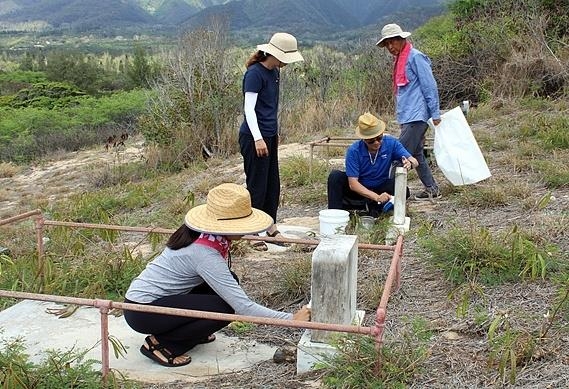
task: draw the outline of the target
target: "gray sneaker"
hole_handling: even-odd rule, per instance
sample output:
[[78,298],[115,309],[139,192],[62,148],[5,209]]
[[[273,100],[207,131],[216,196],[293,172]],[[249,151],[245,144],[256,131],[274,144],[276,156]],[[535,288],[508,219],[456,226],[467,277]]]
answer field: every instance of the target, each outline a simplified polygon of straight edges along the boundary
[[431,201],[435,199],[441,198],[441,194],[439,190],[437,189],[436,191],[426,190],[423,191],[414,196],[414,199],[418,201]]

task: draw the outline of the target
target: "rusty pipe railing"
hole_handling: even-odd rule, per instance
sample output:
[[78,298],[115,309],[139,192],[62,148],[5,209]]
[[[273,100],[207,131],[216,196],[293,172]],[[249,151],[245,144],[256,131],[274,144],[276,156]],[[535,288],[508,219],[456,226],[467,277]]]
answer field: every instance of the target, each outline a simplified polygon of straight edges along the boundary
[[214,312],[191,310],[116,302],[111,300],[77,298],[53,295],[48,295],[0,290],[0,297],[44,301],[95,307],[99,309],[101,317],[100,323],[101,327],[101,347],[102,377],[106,382],[110,370],[108,330],[108,314],[111,309],[118,309],[190,317],[203,319],[227,321],[242,321],[265,325],[269,325],[293,328],[315,329],[322,330],[370,335],[374,330],[370,327],[314,322],[286,320],[242,315],[218,313]]
[[[108,319],[108,312],[114,308],[137,311],[158,313],[207,319],[229,321],[246,321],[251,323],[298,328],[312,329],[351,333],[365,334],[374,336],[377,351],[381,348],[387,311],[387,305],[393,288],[397,290],[400,284],[400,275],[403,250],[403,236],[400,234],[395,245],[358,244],[358,248],[367,249],[393,251],[390,267],[380,302],[376,312],[374,327],[368,327],[312,322],[305,322],[219,313],[122,303],[109,300],[89,299],[8,291],[0,290],[0,297],[6,297],[93,306],[99,308],[101,316],[101,336],[102,370],[103,378],[106,382],[109,371]],[[35,210],[0,221],[0,226],[19,221],[32,217],[36,218],[36,234],[38,245],[38,255],[41,259],[40,269],[43,269],[43,230],[45,225],[84,228],[106,229],[122,231],[153,233],[173,233],[172,229],[136,227],[86,223],[64,222],[45,220],[40,210]],[[251,240],[257,240],[314,245],[318,244],[320,240],[312,239],[290,239],[282,237],[262,237],[255,235],[246,235],[242,239]],[[381,367],[379,358],[376,362],[376,370]]]

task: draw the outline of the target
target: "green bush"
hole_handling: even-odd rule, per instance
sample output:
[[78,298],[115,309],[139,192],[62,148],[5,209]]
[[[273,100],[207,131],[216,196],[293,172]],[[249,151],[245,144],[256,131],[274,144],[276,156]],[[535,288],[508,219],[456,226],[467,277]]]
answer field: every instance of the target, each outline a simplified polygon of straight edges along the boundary
[[557,149],[569,149],[569,119],[567,115],[559,114],[539,113],[541,114],[531,114],[531,116],[527,116],[521,120],[521,124],[519,128],[519,135],[522,140],[527,140],[529,139],[538,140],[543,147],[548,150]]
[[369,336],[355,335],[342,336],[335,339],[334,344],[338,350],[337,354],[331,357],[327,357],[318,366],[324,369],[322,380],[324,387],[341,389],[346,388],[379,389],[388,388],[405,388],[422,369],[423,364],[428,356],[428,349],[427,344],[431,336],[425,326],[425,320],[413,320],[411,327],[406,325],[401,335],[395,340],[384,342],[378,353],[376,349],[375,339]]
[[479,282],[490,285],[523,279],[535,279],[549,277],[549,273],[557,270],[562,262],[556,246],[542,241],[537,241],[526,233],[515,227],[508,233],[493,233],[486,228],[473,226],[469,228],[454,227],[444,233],[421,233],[420,243],[429,252],[429,259],[435,266],[443,271],[447,279],[454,285],[458,285],[468,282]]
[[37,364],[30,361],[28,356],[25,352],[25,347],[22,339],[3,341],[0,351],[0,382],[3,388],[20,389],[42,389],[65,388],[88,389],[98,389],[102,387],[117,388],[135,388],[136,384],[116,376],[111,372],[107,385],[103,384],[100,372],[96,368],[100,362],[86,358],[86,351],[70,350],[65,351],[59,350],[48,350],[44,359],[41,363]]
[[[0,107],[0,160],[20,162],[25,162],[38,158],[55,150],[66,150],[75,151],[83,147],[95,144],[103,144],[109,135],[116,135],[122,125],[130,124],[145,106],[148,96],[147,91],[137,90],[122,92],[99,98],[89,97],[70,97],[74,103],[51,109],[44,107],[28,107],[22,108]],[[40,98],[36,101],[38,105],[48,105],[54,102],[67,99],[48,100]]]

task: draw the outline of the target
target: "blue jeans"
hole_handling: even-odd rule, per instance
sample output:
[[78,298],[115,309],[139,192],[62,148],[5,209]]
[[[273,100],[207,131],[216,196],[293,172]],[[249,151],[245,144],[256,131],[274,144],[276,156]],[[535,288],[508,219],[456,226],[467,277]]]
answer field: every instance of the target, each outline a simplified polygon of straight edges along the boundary
[[433,177],[432,172],[424,156],[424,147],[425,135],[429,125],[425,122],[417,121],[415,122],[405,123],[401,125],[401,133],[399,139],[401,143],[418,162],[419,164],[416,170],[419,178],[425,187],[426,190],[433,193],[438,191],[438,186]]

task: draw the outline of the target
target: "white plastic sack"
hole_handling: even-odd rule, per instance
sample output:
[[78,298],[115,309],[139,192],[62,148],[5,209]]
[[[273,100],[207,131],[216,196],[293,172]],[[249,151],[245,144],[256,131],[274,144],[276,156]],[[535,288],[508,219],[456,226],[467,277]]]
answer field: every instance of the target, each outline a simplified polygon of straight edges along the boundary
[[490,177],[491,175],[485,160],[460,107],[457,107],[441,115],[441,123],[435,127],[434,148],[434,153],[438,166],[448,180],[455,186],[473,184]]

